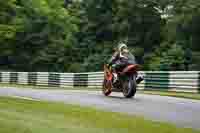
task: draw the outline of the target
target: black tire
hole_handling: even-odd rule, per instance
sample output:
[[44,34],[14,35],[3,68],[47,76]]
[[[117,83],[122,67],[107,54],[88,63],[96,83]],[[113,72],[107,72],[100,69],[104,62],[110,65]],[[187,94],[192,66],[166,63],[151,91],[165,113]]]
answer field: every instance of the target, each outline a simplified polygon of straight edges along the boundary
[[136,80],[136,75],[132,75],[134,76],[130,76],[129,80],[125,82],[124,81],[123,88],[123,95],[127,98],[132,98],[134,95],[135,97],[137,85]]
[[105,80],[107,79],[104,79],[102,87],[102,92],[105,96],[109,96],[111,93],[112,92],[110,87],[112,86],[110,82],[109,84],[109,81]]

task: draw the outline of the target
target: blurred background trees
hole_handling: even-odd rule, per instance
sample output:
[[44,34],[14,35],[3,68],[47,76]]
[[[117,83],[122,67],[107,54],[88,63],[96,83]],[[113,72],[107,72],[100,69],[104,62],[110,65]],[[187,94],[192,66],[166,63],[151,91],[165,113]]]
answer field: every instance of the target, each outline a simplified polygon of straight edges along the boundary
[[5,1],[0,1],[0,70],[25,71],[45,71],[68,72],[102,71],[104,63],[111,55],[118,42],[125,41],[128,45],[132,52],[136,57],[138,63],[144,65],[143,70],[200,70],[200,45],[198,45],[200,38],[200,1],[196,0],[111,0],[57,0],[9,0]]

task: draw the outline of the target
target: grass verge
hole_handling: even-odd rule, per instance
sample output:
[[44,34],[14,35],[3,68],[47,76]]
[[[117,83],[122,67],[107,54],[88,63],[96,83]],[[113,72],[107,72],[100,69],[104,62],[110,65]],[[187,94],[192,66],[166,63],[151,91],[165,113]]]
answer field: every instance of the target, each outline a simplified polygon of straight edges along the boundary
[[200,132],[192,129],[178,128],[172,125],[164,123],[154,122],[138,117],[133,116],[129,116],[124,114],[101,111],[91,108],[81,107],[72,105],[68,105],[60,103],[56,103],[38,102],[12,98],[0,97],[0,132],[3,133],[156,133],[154,132],[161,133],[196,133]]

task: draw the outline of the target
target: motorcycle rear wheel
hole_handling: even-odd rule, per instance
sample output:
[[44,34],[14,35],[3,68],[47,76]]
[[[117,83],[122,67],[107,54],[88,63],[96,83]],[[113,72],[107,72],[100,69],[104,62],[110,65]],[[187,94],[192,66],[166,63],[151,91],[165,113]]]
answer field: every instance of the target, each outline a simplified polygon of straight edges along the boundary
[[123,83],[123,95],[127,98],[133,98],[131,97],[135,96],[137,86],[136,79],[136,75],[132,75],[134,76],[130,76],[128,80]]

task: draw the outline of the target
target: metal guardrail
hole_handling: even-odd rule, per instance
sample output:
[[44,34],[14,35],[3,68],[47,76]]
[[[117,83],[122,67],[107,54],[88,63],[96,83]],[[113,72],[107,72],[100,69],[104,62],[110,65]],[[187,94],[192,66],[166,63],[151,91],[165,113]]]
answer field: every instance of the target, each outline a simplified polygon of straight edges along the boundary
[[[41,72],[0,72],[0,83],[10,84],[31,85],[49,86],[52,87],[82,87],[97,88],[101,88],[104,76],[102,72],[79,73],[63,73]],[[200,72],[198,71],[142,71],[138,73],[140,73],[144,75],[145,80],[138,85],[138,89],[143,89],[147,90],[152,89],[160,89],[172,91],[196,92],[200,91]]]

